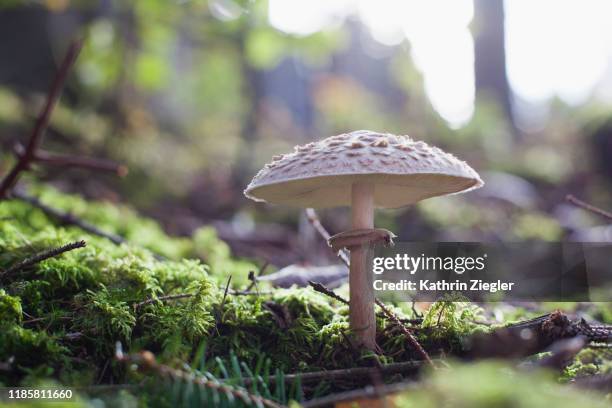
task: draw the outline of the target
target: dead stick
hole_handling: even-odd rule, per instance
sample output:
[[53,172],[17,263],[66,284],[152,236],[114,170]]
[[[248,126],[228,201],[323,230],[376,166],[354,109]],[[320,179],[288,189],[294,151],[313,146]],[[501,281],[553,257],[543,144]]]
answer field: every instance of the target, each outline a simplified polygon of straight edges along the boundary
[[611,213],[600,208],[592,205],[579,199],[572,195],[567,195],[566,198],[567,201],[581,208],[601,216],[609,220],[612,220],[612,213]]
[[50,258],[55,257],[66,252],[79,248],[82,248],[86,246],[86,242],[82,240],[76,242],[70,243],[57,248],[55,248],[41,252],[31,257],[27,258],[20,262],[10,267],[1,273],[0,272],[0,276],[13,273],[31,266]]
[[435,369],[436,367],[428,354],[412,334],[408,329],[393,312],[386,307],[379,299],[375,299],[376,304],[380,307],[384,314],[398,326],[411,344],[423,358],[426,361]]
[[338,301],[347,305],[349,304],[349,301],[334,292],[333,291],[322,284],[317,282],[312,281],[308,281],[309,285],[316,291],[320,293],[324,294]]
[[[356,367],[344,369],[330,370],[292,374],[283,375],[284,382],[291,382],[299,378],[302,383],[311,382],[319,382],[325,380],[330,381],[342,379],[354,379],[367,376],[376,373],[381,373],[386,375],[395,374],[401,374],[414,372],[423,367],[423,361],[410,361],[387,364],[380,367]],[[247,377],[242,379],[247,386],[254,382],[256,378]],[[269,382],[273,384],[277,382],[275,377],[270,377]]]
[[[316,231],[321,235],[323,239],[327,242],[331,236],[322,224],[316,212],[313,208],[307,208],[305,211],[308,220]],[[345,250],[342,249],[337,252],[337,256],[344,262],[347,267],[349,266],[349,257]]]
[[[120,177],[127,176],[128,170],[125,165],[119,164],[110,160],[61,154],[52,153],[39,149],[34,154],[31,162],[34,162],[52,166],[73,167],[89,169],[109,172],[117,174]],[[20,158],[24,156],[25,150],[22,145],[17,145],[15,149],[17,157]]]
[[28,143],[23,154],[12,169],[4,178],[0,184],[0,199],[5,198],[18,180],[20,173],[27,170],[31,161],[32,161],[46,131],[51,114],[56,104],[68,74],[76,59],[82,46],[82,41],[74,41],[70,45],[64,58],[53,81],[44,105],[38,117],[29,139]]
[[[318,282],[308,281],[309,285],[317,292],[321,293],[330,297],[344,304],[348,305],[349,301],[336,293],[322,284]],[[422,323],[422,319],[399,319],[399,321],[403,323],[420,324]],[[387,318],[387,315],[381,312],[375,314],[382,318]]]
[[74,225],[91,234],[103,237],[118,245],[126,242],[125,239],[117,235],[100,230],[99,228],[88,222],[80,219],[73,214],[56,209],[43,203],[37,198],[20,191],[16,190],[11,193],[13,197],[26,202],[42,211],[47,215],[59,221],[64,224]]
[[232,275],[229,275],[226,285],[221,303],[219,308],[220,312],[221,317],[222,316],[225,303],[228,294],[229,288],[231,283]]
[[300,406],[304,408],[314,408],[340,406],[342,402],[354,401],[359,400],[376,399],[377,402],[381,402],[380,406],[386,406],[384,398],[385,396],[394,394],[410,388],[415,384],[412,382],[400,382],[394,384],[375,386],[371,385],[363,388],[330,395],[305,401],[300,403]]

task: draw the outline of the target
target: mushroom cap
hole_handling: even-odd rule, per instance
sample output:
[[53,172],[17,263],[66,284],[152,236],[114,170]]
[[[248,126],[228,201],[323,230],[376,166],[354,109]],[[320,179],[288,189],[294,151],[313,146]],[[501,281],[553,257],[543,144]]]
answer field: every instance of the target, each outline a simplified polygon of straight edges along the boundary
[[293,153],[274,157],[253,179],[244,192],[246,197],[258,201],[302,207],[322,208],[351,205],[351,188],[354,183],[370,183],[374,185],[374,205],[379,208],[398,208],[431,197],[462,192],[481,187],[483,183],[478,174],[466,163],[436,147],[430,146],[423,142],[413,140],[409,137],[363,130],[329,137],[319,141],[296,147]]

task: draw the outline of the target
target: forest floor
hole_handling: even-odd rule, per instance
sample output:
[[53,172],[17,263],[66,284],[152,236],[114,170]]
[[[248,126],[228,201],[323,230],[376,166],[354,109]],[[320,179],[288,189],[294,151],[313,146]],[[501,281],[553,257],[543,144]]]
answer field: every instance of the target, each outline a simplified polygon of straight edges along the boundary
[[[609,406],[612,395],[611,303],[475,304],[452,297],[424,306],[421,314],[410,304],[386,305],[385,309],[377,308],[377,355],[354,348],[348,324],[347,289],[343,286],[333,292],[319,285],[281,289],[253,279],[260,266],[248,260],[233,258],[226,244],[217,238],[214,229],[205,226],[188,238],[168,237],[154,221],[139,216],[129,208],[106,203],[90,202],[46,187],[30,186],[28,194],[18,193],[16,198],[0,202],[0,382],[3,386],[72,388],[76,396],[71,404],[82,406],[278,406],[300,403],[304,406],[339,406],[350,401],[390,402],[391,406],[422,407],[449,405],[471,407],[508,406]],[[429,364],[409,340],[412,335],[433,361]]]

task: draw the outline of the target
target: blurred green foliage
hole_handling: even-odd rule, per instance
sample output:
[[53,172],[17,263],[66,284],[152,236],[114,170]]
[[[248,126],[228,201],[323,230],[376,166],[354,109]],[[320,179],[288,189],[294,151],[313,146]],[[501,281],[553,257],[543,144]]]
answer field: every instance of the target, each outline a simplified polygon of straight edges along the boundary
[[482,362],[469,365],[456,366],[450,371],[442,370],[435,372],[430,379],[394,399],[396,406],[404,408],[418,407],[423,408],[449,406],[460,408],[499,407],[533,408],[554,406],[559,407],[575,407],[579,406],[598,407],[604,407],[609,406],[609,401],[602,399],[601,395],[594,394],[556,384],[552,376],[546,372],[520,372],[506,365],[496,362]]

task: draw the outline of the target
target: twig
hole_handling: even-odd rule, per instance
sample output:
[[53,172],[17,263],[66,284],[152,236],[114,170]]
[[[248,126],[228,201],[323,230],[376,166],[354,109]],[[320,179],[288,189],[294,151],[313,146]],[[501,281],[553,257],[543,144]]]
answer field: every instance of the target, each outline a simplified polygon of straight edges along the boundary
[[24,153],[5,177],[0,184],[0,199],[5,198],[18,180],[21,172],[28,170],[30,164],[33,159],[46,131],[51,114],[58,100],[65,81],[71,68],[76,60],[82,45],[82,41],[74,41],[70,45],[64,58],[53,81],[44,105],[38,117],[27,144]]
[[[349,401],[365,399],[376,399],[405,390],[415,384],[411,382],[400,382],[394,384],[379,386],[368,386],[364,388],[331,395],[302,402],[300,405],[304,408],[312,408],[325,407],[340,406],[339,403]],[[385,406],[384,402],[379,405]]]
[[566,198],[567,201],[581,208],[601,216],[609,220],[612,220],[612,213],[590,204],[579,199],[572,195],[567,195]]
[[79,248],[82,248],[86,246],[86,242],[82,240],[76,242],[70,243],[57,248],[55,248],[41,252],[31,257],[27,258],[20,262],[10,267],[4,271],[0,273],[0,276],[13,273],[31,266],[50,258],[55,257],[66,252]]
[[266,260],[263,265],[259,268],[257,275],[252,271],[249,272],[249,276],[248,277],[250,281],[250,282],[249,286],[243,291],[247,292],[251,291],[256,284],[257,282],[257,278],[262,275],[269,265],[269,261]]
[[151,371],[162,377],[168,377],[174,380],[180,380],[215,390],[221,393],[228,394],[240,399],[247,405],[265,406],[271,408],[281,408],[282,405],[270,400],[251,393],[244,389],[228,385],[208,378],[194,373],[176,369],[166,365],[160,364],[156,361],[155,356],[150,351],[143,351],[137,354],[124,355],[121,348],[121,344],[117,343],[116,353],[115,356],[118,361],[136,364],[142,371]]
[[[125,177],[128,173],[128,168],[124,165],[119,164],[109,160],[95,158],[74,156],[70,155],[58,154],[52,153],[38,149],[34,154],[31,160],[33,162],[54,166],[73,167],[83,168],[104,171],[114,173],[120,177]],[[18,158],[22,158],[25,154],[25,148],[19,144],[15,147],[15,151]]]
[[[315,229],[321,236],[327,242],[331,236],[329,233],[321,223],[317,213],[313,208],[307,208],[305,211],[308,220]],[[337,252],[337,256],[341,259],[346,266],[349,266],[349,257],[346,250],[342,249]]]
[[340,302],[348,305],[349,301],[344,298],[322,284],[317,282],[312,281],[308,281],[309,285],[316,291],[320,293],[324,294]]
[[232,275],[229,275],[225,288],[222,300],[220,304],[219,311],[221,317],[222,319],[223,311],[224,307],[227,296],[231,281],[232,277]]
[[470,338],[471,348],[467,350],[466,357],[471,358],[519,358],[539,353],[546,350],[556,341],[581,336],[589,342],[612,342],[612,326],[592,326],[582,319],[573,322],[563,313],[559,311],[555,312],[493,330],[488,333],[477,333]]
[[73,214],[59,210],[42,203],[39,199],[18,190],[14,190],[11,194],[13,197],[26,202],[42,211],[47,215],[57,220],[63,224],[74,225],[89,233],[105,238],[117,245],[127,242],[124,238],[117,235],[100,230],[99,228],[88,222],[80,219]]
[[411,344],[426,362],[430,364],[435,370],[437,368],[428,354],[412,334],[408,329],[393,312],[389,309],[379,300],[375,299],[376,304],[379,306],[388,319],[394,322],[401,330]]
[[[424,366],[422,361],[409,361],[405,362],[387,364],[380,367],[357,367],[344,369],[330,370],[292,374],[288,374],[282,377],[285,382],[291,382],[299,378],[302,383],[310,382],[331,381],[343,379],[350,379],[361,378],[376,373],[381,373],[385,375],[411,373],[417,371]],[[254,382],[255,378],[243,378],[244,383],[248,386]],[[276,383],[276,377],[269,377],[270,384]]]

